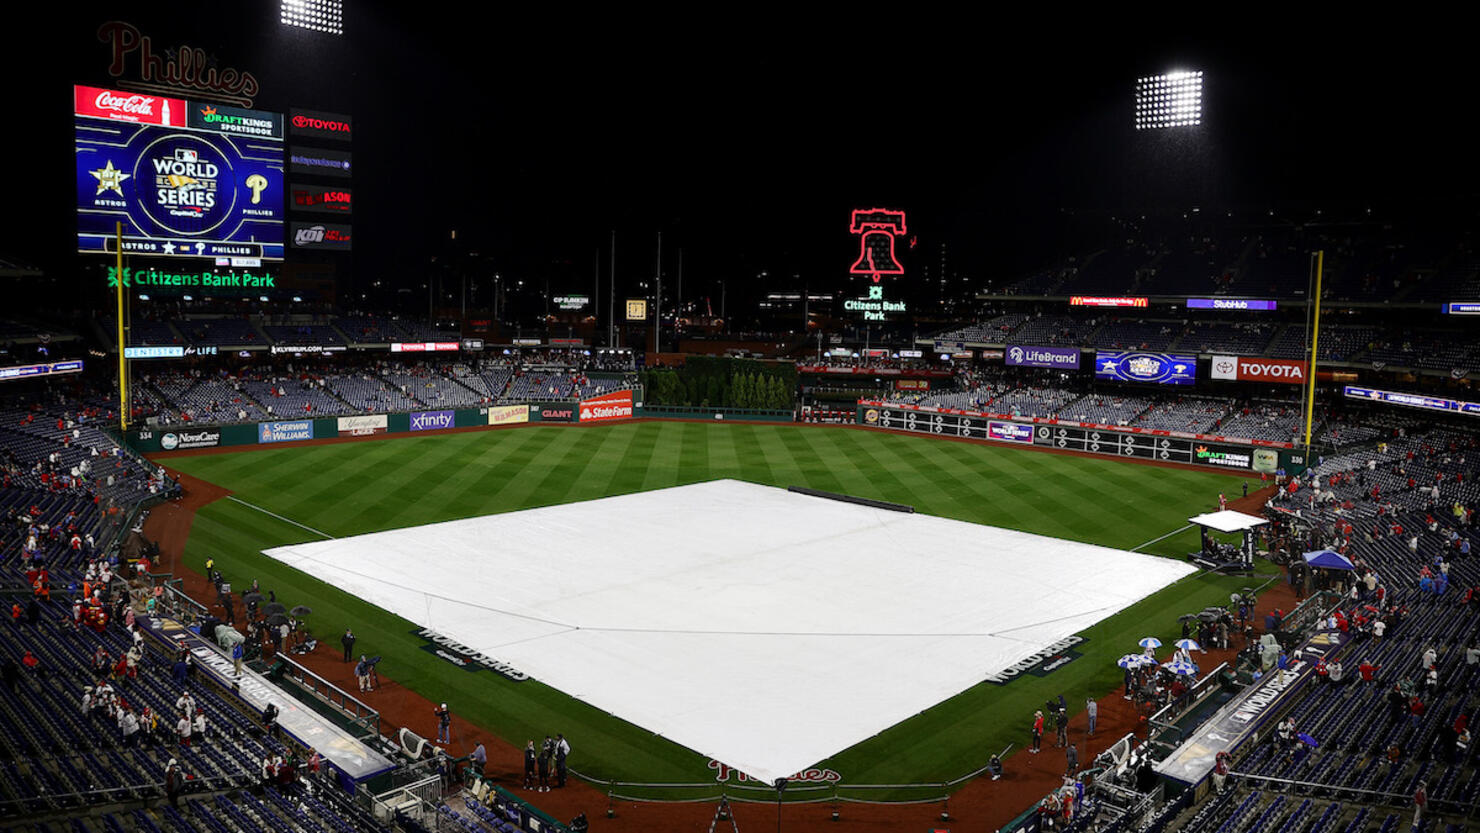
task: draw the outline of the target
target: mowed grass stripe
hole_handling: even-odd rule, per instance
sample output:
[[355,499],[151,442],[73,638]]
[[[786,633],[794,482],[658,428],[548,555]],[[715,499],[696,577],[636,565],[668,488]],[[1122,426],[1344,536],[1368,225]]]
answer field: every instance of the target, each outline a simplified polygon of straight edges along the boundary
[[[406,507],[396,524],[409,525],[629,492],[647,486],[731,477],[783,487],[800,484],[912,504],[930,514],[1127,547],[1166,534],[1220,490],[1236,487],[1220,474],[1153,469],[1107,460],[1049,455],[1013,448],[853,430],[776,425],[645,423],[581,428],[546,426],[172,460],[180,468],[238,491],[269,510],[339,535],[387,526],[377,512],[394,504]],[[237,504],[219,501],[200,512],[185,556],[198,570],[209,553],[234,582],[254,578],[315,608],[312,625],[321,636],[354,627],[364,649],[384,655],[397,680],[518,744],[554,730],[582,740],[578,769],[602,777],[632,780],[706,782],[714,779],[703,758],[536,682],[514,683],[485,671],[470,673],[432,657],[406,622],[260,555],[261,548],[311,539],[311,534]],[[1046,678],[1022,677],[1006,686],[980,685],[829,760],[848,782],[914,782],[952,778],[980,765],[990,752],[1021,739],[1033,706],[1063,690],[1077,711],[1085,693],[1104,692],[1120,680],[1112,661],[1145,635],[1175,638],[1176,615],[1224,600],[1248,580],[1198,576],[1173,586],[1085,632],[1084,656]],[[1066,535],[1065,514],[1088,516],[1092,534]],[[1182,534],[1151,549],[1179,552]],[[412,502],[405,491],[411,482],[430,497]]]

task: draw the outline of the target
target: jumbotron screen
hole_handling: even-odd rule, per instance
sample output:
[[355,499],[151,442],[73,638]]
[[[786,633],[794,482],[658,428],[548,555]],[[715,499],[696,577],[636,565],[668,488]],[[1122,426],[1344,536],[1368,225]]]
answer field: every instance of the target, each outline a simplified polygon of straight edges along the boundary
[[113,253],[116,249],[115,223],[123,221],[123,253],[170,257],[284,258],[284,124],[282,115],[204,102],[76,85],[74,92],[76,180],[78,208],[78,251],[85,253]]

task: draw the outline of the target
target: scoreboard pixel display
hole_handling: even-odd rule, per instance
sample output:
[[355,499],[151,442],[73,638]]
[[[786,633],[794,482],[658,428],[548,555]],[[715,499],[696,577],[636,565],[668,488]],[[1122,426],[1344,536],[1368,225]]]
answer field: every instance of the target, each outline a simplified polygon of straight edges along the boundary
[[116,244],[115,223],[122,220],[124,253],[169,257],[230,257],[283,259],[285,204],[283,149],[284,126],[282,115],[162,96],[78,86],[74,87],[75,171],[78,212],[78,251],[85,253],[114,253]]

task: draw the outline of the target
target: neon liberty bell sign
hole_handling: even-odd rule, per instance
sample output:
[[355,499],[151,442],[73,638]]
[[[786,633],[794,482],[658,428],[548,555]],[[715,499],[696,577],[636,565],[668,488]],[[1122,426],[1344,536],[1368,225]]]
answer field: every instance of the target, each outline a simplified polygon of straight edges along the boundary
[[888,302],[883,297],[882,276],[904,275],[904,271],[895,254],[895,239],[907,233],[905,212],[888,209],[873,208],[869,209],[854,209],[849,230],[859,238],[859,254],[849,271],[852,275],[868,276],[871,282],[866,299],[845,301],[845,309],[863,313],[865,320],[884,320],[885,313],[900,313],[906,311],[904,302]]

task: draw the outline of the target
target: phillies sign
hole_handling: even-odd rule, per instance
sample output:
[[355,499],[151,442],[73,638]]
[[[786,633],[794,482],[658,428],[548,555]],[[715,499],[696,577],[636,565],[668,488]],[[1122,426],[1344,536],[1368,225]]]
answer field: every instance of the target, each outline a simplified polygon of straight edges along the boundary
[[579,402],[579,422],[593,422],[632,418],[633,414],[633,405],[632,390],[622,390]]
[[1216,355],[1211,358],[1211,379],[1293,384],[1304,384],[1307,380],[1305,363],[1298,360],[1271,359],[1252,357],[1241,357]]
[[[156,50],[152,38],[130,23],[119,21],[107,21],[97,31],[97,39],[109,46],[110,60],[107,71],[121,86],[135,88],[150,92],[161,86],[187,90],[195,96],[218,99],[243,107],[251,107],[254,98],[260,90],[260,83],[251,73],[221,66],[217,57],[200,48],[183,45]],[[132,62],[137,68],[138,81],[122,79]]]
[[[813,767],[793,774],[785,780],[791,783],[809,783],[822,784],[835,783],[841,781],[841,774],[829,768]],[[728,782],[733,778],[737,782],[754,781],[760,783],[765,783],[712,758],[708,763],[708,768],[716,771],[716,781],[723,783]]]

